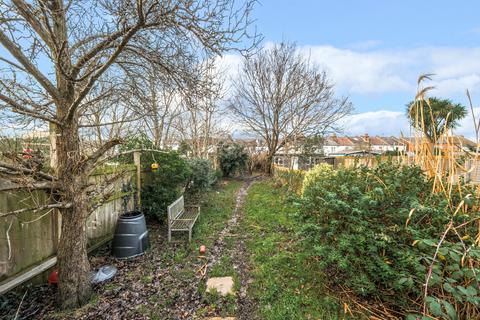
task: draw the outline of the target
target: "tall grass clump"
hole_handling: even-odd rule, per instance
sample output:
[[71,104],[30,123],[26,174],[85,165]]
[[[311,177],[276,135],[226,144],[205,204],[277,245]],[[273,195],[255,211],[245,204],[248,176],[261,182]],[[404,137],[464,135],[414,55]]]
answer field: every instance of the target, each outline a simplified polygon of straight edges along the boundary
[[289,192],[292,192],[298,195],[300,195],[305,174],[305,171],[286,168],[274,165],[273,168],[273,176],[277,186],[285,186]]
[[[420,166],[432,181],[431,193],[442,198],[446,206],[448,220],[439,232],[434,242],[435,251],[429,256],[429,264],[422,288],[423,293],[421,302],[423,315],[454,319],[480,319],[480,279],[479,275],[480,257],[478,250],[480,243],[479,187],[476,183],[465,181],[464,177],[476,170],[479,163],[479,140],[480,122],[477,121],[470,95],[467,90],[467,95],[474,124],[476,139],[476,152],[458,152],[463,148],[461,139],[456,138],[451,128],[452,114],[448,113],[444,120],[441,132],[433,132],[434,139],[428,139],[424,133],[427,124],[435,121],[428,96],[431,86],[423,86],[424,81],[431,80],[430,75],[421,75],[418,81],[418,92],[410,110],[415,119],[413,127],[415,134],[415,163]],[[463,217],[464,222],[458,222],[456,217]]]

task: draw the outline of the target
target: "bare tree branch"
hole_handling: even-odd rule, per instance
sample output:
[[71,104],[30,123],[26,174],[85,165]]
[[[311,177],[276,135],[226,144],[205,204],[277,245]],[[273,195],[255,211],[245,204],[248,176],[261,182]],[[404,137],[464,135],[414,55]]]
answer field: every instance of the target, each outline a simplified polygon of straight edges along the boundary
[[33,110],[27,108],[21,105],[14,100],[0,93],[0,100],[5,102],[10,109],[14,112],[20,114],[42,120],[62,126],[62,123],[54,119],[41,114]]
[[21,213],[28,212],[36,213],[43,210],[48,209],[64,209],[71,208],[73,204],[69,203],[57,203],[53,204],[50,204],[32,208],[24,208],[13,211],[2,213],[0,213],[0,218],[6,217],[12,215],[16,215]]
[[54,86],[37,68],[22,52],[21,49],[6,36],[5,33],[0,30],[0,42],[20,63],[24,67],[43,87],[54,99],[58,99],[59,94],[57,90]]
[[26,168],[3,162],[0,162],[0,168],[4,168],[7,169],[15,174],[16,173],[22,173],[28,175],[32,175],[32,176],[40,178],[44,180],[53,181],[57,180],[55,177],[45,173]]

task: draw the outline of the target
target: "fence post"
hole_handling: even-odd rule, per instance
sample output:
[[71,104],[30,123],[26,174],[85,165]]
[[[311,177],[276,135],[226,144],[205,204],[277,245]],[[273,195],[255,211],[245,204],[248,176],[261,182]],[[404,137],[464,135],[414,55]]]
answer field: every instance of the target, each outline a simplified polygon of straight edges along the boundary
[[134,163],[136,167],[136,181],[137,191],[136,189],[137,195],[137,202],[140,209],[141,205],[141,153],[139,152],[134,152],[133,157],[134,155]]

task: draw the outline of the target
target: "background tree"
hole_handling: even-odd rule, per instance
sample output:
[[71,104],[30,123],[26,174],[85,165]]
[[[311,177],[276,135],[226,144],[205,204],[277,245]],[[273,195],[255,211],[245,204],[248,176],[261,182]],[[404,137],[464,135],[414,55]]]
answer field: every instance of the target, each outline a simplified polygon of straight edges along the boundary
[[234,81],[234,97],[231,101],[230,108],[233,112],[235,117],[245,126],[263,138],[268,149],[267,158],[267,169],[270,173],[273,156],[284,145],[302,135],[320,134],[332,129],[337,121],[351,112],[352,106],[346,97],[338,99],[334,97],[333,84],[329,81],[325,72],[298,51],[296,45],[287,43],[282,43],[264,49],[249,59],[245,60],[239,76]]
[[220,102],[223,98],[225,93],[224,86],[224,79],[223,74],[216,65],[214,59],[207,59],[199,68],[200,72],[198,78],[202,80],[202,87],[197,86],[190,88],[182,92],[182,100],[183,110],[182,117],[177,117],[175,126],[182,140],[187,141],[190,147],[190,156],[207,159],[212,150],[209,148],[215,145],[214,141],[224,134],[219,125],[222,119]]
[[458,127],[459,121],[467,115],[467,111],[466,107],[458,103],[454,104],[451,100],[434,97],[430,97],[430,98],[413,101],[408,104],[406,114],[411,126],[421,131],[424,135],[431,143],[435,144],[440,137],[449,130]]
[[[103,1],[23,0],[0,0],[0,44],[4,48],[0,52],[0,106],[2,122],[17,121],[27,126],[38,122],[51,129],[54,161],[50,172],[29,168],[15,157],[3,158],[0,164],[0,174],[4,177],[17,182],[20,173],[25,188],[46,190],[51,196],[47,208],[57,208],[62,216],[61,236],[58,249],[59,293],[62,307],[76,307],[88,301],[91,295],[90,266],[87,255],[86,221],[91,212],[110,196],[103,187],[89,183],[89,175],[110,158],[107,153],[123,141],[118,136],[104,142],[97,148],[83,148],[81,128],[86,116],[90,116],[89,107],[92,103],[101,101],[110,93],[109,86],[100,86],[111,75],[128,83],[136,81],[135,75],[142,72],[152,64],[156,65],[178,83],[190,87],[200,82],[191,71],[205,58],[232,48],[245,37],[253,2],[249,0],[239,5],[230,0],[161,1],[157,0],[118,1],[108,0]],[[28,208],[36,213],[39,208]],[[106,104],[102,107],[109,109],[110,105]]]
[[181,94],[181,90],[174,82],[169,80],[158,67],[152,66],[145,78],[145,91],[140,98],[141,103],[144,107],[145,115],[143,119],[143,123],[148,134],[152,139],[153,143],[156,148],[166,148],[171,141],[172,125],[176,119],[182,115]]

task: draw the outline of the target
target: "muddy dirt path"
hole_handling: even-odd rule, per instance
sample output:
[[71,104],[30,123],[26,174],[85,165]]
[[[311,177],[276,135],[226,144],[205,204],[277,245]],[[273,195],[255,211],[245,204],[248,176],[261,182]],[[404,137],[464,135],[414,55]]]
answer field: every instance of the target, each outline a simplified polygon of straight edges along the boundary
[[225,248],[225,237],[233,237],[237,236],[231,232],[238,226],[238,222],[240,217],[243,213],[243,207],[248,190],[248,189],[254,180],[252,177],[251,179],[247,179],[239,190],[236,196],[235,208],[234,209],[231,217],[227,223],[225,227],[219,234],[218,238],[215,242],[210,252],[208,267],[209,271],[213,265],[218,262],[218,260],[222,255]]
[[[248,255],[245,243],[247,236],[243,234],[238,230],[244,216],[244,206],[248,190],[253,183],[261,179],[261,177],[250,177],[245,179],[245,182],[236,195],[236,203],[231,217],[224,229],[220,232],[219,236],[212,249],[210,258],[208,264],[208,269],[214,266],[223,255],[228,254],[232,260],[233,268],[238,275],[239,283],[239,289],[236,293],[236,315],[237,319],[253,320],[257,319],[256,312],[256,303],[247,296],[248,287],[251,282],[249,275],[250,271],[248,263]],[[227,249],[225,238],[230,237],[234,240],[233,247]]]

